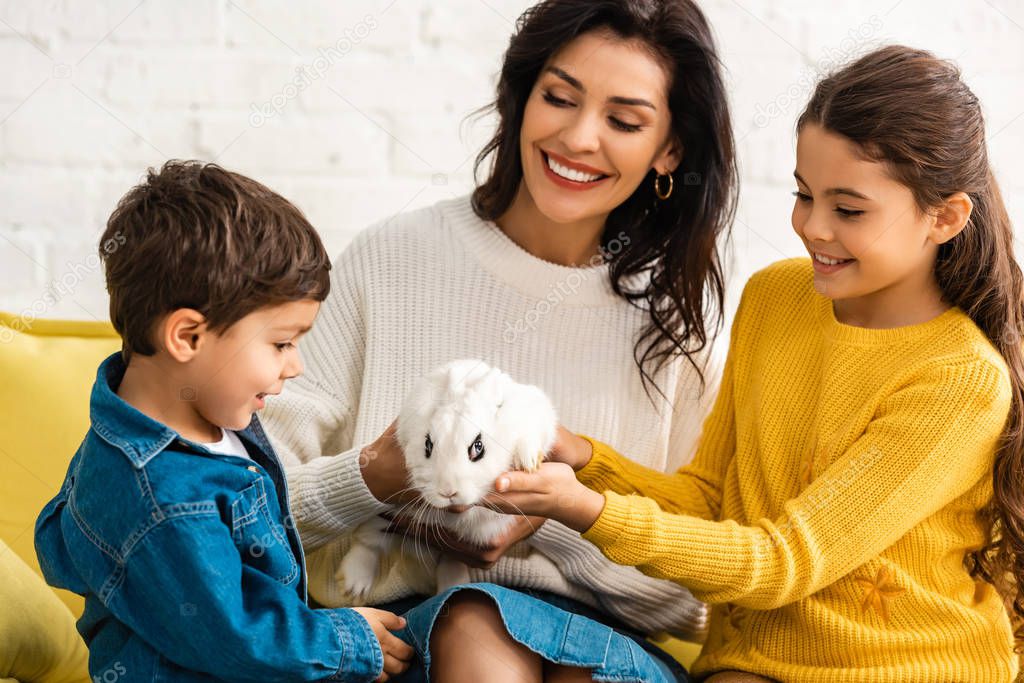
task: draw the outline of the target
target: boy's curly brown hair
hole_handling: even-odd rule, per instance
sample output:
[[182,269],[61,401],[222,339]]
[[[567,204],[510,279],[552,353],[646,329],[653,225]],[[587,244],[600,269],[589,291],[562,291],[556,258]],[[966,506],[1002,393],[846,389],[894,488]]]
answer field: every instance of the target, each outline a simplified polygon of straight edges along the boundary
[[126,363],[133,353],[150,356],[157,352],[153,340],[154,325],[165,315],[179,308],[194,308],[206,317],[209,329],[217,334],[260,307],[307,299],[323,301],[330,291],[330,260],[320,238],[301,211],[281,196],[256,181],[213,164],[196,161],[168,160],[158,172],[150,168],[144,181],[130,190],[118,203],[100,240],[100,257],[104,262],[111,321],[123,340],[122,350]]

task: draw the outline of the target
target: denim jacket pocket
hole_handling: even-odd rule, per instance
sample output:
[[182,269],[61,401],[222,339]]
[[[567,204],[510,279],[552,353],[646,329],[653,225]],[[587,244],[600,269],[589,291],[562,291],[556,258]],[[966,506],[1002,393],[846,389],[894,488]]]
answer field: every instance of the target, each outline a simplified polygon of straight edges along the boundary
[[232,504],[232,537],[242,556],[243,564],[250,566],[286,585],[292,584],[299,577],[299,566],[289,544],[285,527],[271,516],[263,479],[258,479],[249,486],[241,490]]

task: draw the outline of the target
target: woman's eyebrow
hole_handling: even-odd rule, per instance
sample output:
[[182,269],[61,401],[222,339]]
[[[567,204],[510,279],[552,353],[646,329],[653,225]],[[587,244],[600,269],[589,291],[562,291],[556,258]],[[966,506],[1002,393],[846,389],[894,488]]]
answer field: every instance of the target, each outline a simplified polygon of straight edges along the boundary
[[[557,67],[549,66],[545,71],[554,74],[563,80],[575,89],[582,93],[586,93],[586,89],[580,81],[563,70]],[[608,97],[608,102],[630,106],[646,106],[653,110],[657,111],[655,105],[644,99],[640,98],[617,96]]]

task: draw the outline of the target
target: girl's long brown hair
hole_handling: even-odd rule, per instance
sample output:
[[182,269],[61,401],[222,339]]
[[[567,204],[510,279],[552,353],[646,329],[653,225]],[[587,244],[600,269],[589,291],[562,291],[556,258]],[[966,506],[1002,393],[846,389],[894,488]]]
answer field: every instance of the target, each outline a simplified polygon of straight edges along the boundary
[[1018,642],[1024,635],[1021,628],[1024,612],[1024,498],[1024,356],[1021,345],[1024,328],[1024,279],[1014,256],[1012,225],[989,163],[983,115],[978,99],[962,80],[957,66],[925,51],[892,45],[871,52],[821,81],[798,122],[798,129],[811,122],[854,141],[869,157],[887,164],[894,178],[911,189],[921,211],[932,211],[954,192],[966,192],[973,202],[971,217],[963,231],[939,249],[934,273],[946,301],[962,309],[986,335],[1007,362],[1012,388],[1012,407],[996,456],[993,475],[994,498],[984,514],[990,535],[988,543],[964,559],[970,573],[996,586],[1007,601]]

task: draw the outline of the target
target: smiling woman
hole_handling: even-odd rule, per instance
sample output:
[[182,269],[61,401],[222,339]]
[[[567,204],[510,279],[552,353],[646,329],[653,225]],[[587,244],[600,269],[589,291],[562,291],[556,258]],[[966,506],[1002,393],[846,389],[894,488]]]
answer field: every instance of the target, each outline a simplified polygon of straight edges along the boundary
[[[672,472],[692,456],[720,376],[711,354],[725,286],[718,250],[731,222],[737,188],[732,134],[719,62],[710,29],[698,8],[688,0],[549,0],[530,8],[520,19],[505,56],[493,106],[499,126],[476,160],[485,179],[471,195],[391,218],[359,235],[336,263],[332,293],[303,345],[307,372],[266,403],[265,424],[287,462],[297,524],[309,554],[311,596],[324,606],[353,604],[339,569],[355,528],[398,503],[429,505],[410,492],[406,460],[395,439],[394,419],[413,384],[430,370],[458,358],[477,358],[545,391],[565,425],[629,447],[632,458],[649,467]],[[407,641],[416,644],[422,661],[398,680],[468,681],[612,679],[656,683],[687,680],[685,669],[645,637],[662,631],[697,640],[705,626],[706,610],[686,589],[610,562],[567,526],[544,518],[523,517],[483,549],[454,544],[442,529],[395,523],[470,564],[473,589],[428,598],[436,586],[407,584],[400,565],[383,566],[367,600],[408,617]],[[488,467],[491,449],[467,466]]]
[[[494,107],[500,118],[499,129],[477,158],[477,169],[491,161],[490,177],[473,193],[473,208],[480,217],[495,221],[520,247],[554,262],[582,263],[623,233],[631,240],[627,249],[609,260],[612,288],[627,300],[644,302],[650,319],[635,347],[644,382],[650,378],[643,363],[654,360],[657,366],[678,354],[702,348],[707,342],[706,313],[722,308],[724,280],[716,246],[731,224],[735,204],[736,176],[732,130],[716,53],[704,16],[689,2],[542,2],[524,13],[507,54]],[[581,249],[566,252],[566,235],[590,238],[571,240]],[[647,273],[633,288],[633,275]]]
[[[538,230],[536,218],[543,216],[553,223],[584,223],[595,241],[587,247],[598,252],[601,229],[610,213],[628,199],[650,172],[671,177],[682,156],[681,144],[671,130],[671,118],[666,100],[669,75],[638,39],[622,39],[606,28],[582,35],[559,51],[541,73],[527,100],[520,135],[520,155],[523,181],[505,216],[496,217],[500,225],[529,226],[535,234]],[[509,233],[517,241],[529,241],[530,235]],[[615,92],[643,93],[643,97],[625,97]]]

